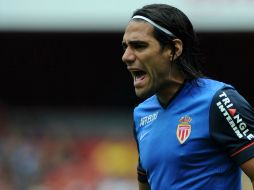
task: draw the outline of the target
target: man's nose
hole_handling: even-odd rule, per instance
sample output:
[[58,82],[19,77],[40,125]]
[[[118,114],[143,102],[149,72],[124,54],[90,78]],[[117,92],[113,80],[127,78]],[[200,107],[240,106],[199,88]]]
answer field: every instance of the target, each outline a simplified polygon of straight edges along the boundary
[[135,60],[135,55],[133,51],[132,52],[131,48],[127,47],[125,50],[125,51],[122,57],[122,61],[128,65],[129,64],[133,63]]

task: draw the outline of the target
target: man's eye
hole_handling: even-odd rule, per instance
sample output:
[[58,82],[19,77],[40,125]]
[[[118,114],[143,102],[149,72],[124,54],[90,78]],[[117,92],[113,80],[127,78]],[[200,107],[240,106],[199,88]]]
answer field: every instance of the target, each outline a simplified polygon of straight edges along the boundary
[[147,45],[145,44],[135,44],[134,47],[136,49],[143,49],[147,47]]
[[123,50],[125,51],[127,48],[127,46],[124,42],[122,45]]

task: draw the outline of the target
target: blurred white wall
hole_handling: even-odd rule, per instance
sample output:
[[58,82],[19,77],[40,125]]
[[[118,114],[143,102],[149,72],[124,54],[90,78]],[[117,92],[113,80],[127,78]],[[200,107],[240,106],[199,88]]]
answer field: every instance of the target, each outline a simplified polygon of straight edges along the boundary
[[0,0],[0,31],[11,30],[42,30],[93,31],[122,31],[128,22],[131,15],[134,10],[141,7],[146,4],[151,3],[166,3],[175,6],[185,12],[189,17],[198,31],[254,31],[254,0],[168,0],[163,0],[159,1],[151,0],[106,0],[108,1],[102,0]]

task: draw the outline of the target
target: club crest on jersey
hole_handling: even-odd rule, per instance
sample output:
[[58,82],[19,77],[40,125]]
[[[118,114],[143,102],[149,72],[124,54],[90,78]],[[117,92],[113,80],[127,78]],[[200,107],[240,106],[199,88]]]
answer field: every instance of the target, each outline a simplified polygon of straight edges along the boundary
[[180,143],[183,144],[188,138],[191,132],[191,125],[189,123],[191,122],[192,118],[186,115],[182,117],[181,117],[179,121],[180,123],[177,128],[176,135]]

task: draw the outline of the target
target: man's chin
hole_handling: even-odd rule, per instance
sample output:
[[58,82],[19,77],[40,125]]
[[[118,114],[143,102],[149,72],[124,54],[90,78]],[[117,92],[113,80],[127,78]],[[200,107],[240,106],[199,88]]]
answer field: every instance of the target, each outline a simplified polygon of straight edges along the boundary
[[136,96],[141,99],[145,99],[151,96],[153,94],[146,91],[139,89],[135,89]]

